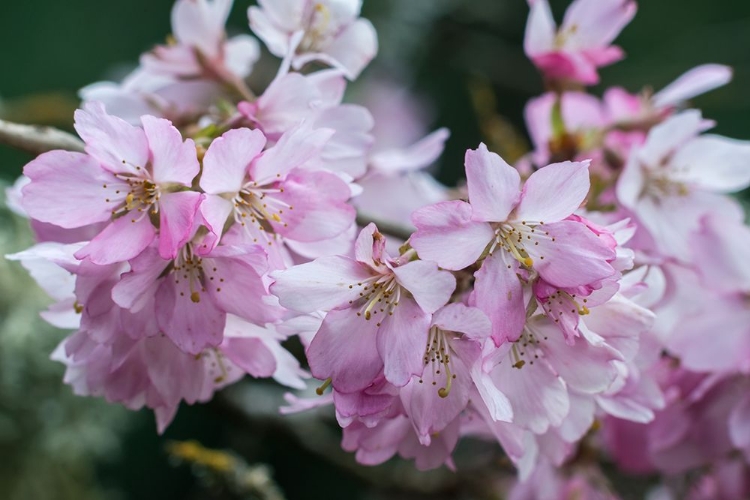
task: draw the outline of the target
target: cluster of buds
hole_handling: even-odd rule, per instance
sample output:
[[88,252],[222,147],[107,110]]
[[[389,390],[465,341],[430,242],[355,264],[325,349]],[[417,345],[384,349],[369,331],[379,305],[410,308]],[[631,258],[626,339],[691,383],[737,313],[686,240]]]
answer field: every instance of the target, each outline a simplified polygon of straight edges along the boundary
[[[451,456],[461,436],[496,441],[519,471],[511,498],[616,498],[595,463],[584,463],[584,447],[609,456],[628,472],[678,475],[702,468],[704,474],[683,493],[691,498],[739,498],[750,493],[744,481],[750,456],[750,267],[743,253],[750,241],[741,206],[727,195],[750,186],[750,143],[702,133],[714,125],[685,101],[730,81],[732,71],[716,64],[697,67],[657,94],[632,95],[620,88],[609,88],[600,99],[585,88],[599,82],[598,69],[625,56],[612,42],[636,12],[632,0],[575,0],[557,29],[547,0],[532,0],[524,48],[545,79],[549,91],[528,103],[525,116],[535,149],[513,166],[482,144],[465,154],[466,189],[449,190],[421,171],[438,158],[449,133],[443,130],[396,145],[364,106],[342,103],[346,82],[356,78],[378,51],[374,28],[359,16],[360,0],[265,0],[248,11],[251,29],[281,61],[277,76],[257,97],[245,83],[259,55],[259,42],[245,34],[228,40],[223,29],[232,0],[178,0],[173,10],[173,41],[142,56],[140,66],[121,83],[97,83],[82,90],[84,104],[74,120],[86,153],[51,151],[28,163],[12,195],[18,209],[29,217],[40,244],[15,256],[58,301],[42,314],[55,326],[77,329],[52,355],[67,366],[65,379],[79,394],[101,396],[131,408],[152,407],[163,431],[182,402],[208,401],[216,390],[249,374],[302,390],[312,375],[318,395],[308,400],[291,394],[286,412],[331,405],[343,430],[342,446],[364,464],[377,465],[396,455],[414,460],[417,468],[456,467]],[[415,230],[405,240],[355,215]],[[281,344],[296,335],[305,347],[305,360],[297,360]],[[666,486],[653,494],[671,498]]]

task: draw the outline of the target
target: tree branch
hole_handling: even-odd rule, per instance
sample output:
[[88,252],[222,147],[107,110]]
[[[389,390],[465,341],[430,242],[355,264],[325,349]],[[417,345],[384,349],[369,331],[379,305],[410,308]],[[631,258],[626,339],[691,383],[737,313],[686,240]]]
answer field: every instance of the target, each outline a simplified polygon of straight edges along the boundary
[[379,488],[412,492],[416,494],[433,494],[450,490],[459,484],[460,477],[441,469],[419,472],[410,461],[395,459],[376,467],[367,467],[356,463],[353,454],[344,451],[340,445],[341,436],[329,422],[331,415],[323,414],[324,409],[289,415],[280,415],[278,408],[284,404],[283,395],[286,389],[268,384],[247,383],[233,385],[217,396],[221,404],[246,421],[254,423],[264,422],[273,424],[293,436],[302,447],[341,469],[346,471]]
[[69,151],[84,152],[84,143],[74,135],[52,127],[19,124],[2,120],[0,120],[0,144],[5,144],[15,148],[35,154],[40,154],[51,150],[60,149]]

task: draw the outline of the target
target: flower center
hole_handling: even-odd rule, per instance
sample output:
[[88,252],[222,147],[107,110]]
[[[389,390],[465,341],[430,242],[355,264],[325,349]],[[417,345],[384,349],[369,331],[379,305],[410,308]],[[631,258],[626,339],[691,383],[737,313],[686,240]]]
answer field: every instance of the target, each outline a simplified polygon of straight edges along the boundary
[[548,337],[544,336],[543,338],[533,332],[526,326],[525,326],[519,339],[514,342],[508,355],[512,363],[513,368],[522,369],[526,364],[528,359],[528,365],[533,365],[535,360],[539,358],[539,346],[542,340],[547,340]]
[[[452,369],[452,358],[455,353],[452,349],[447,336],[449,333],[433,325],[430,329],[423,360],[425,367],[431,366],[433,378],[432,385],[437,387],[437,379],[443,374],[445,378],[445,385],[438,389],[438,395],[442,398],[447,398],[451,390],[453,381],[457,376]],[[423,378],[419,378],[419,384],[424,383]]]
[[[171,271],[176,285],[179,285],[181,280],[186,280],[188,287],[187,292],[192,303],[200,303],[201,298],[201,294],[207,291],[206,287],[210,281],[216,292],[220,293],[222,289],[221,286],[225,281],[218,272],[218,268],[215,265],[216,259],[210,259],[206,260],[194,254],[192,243],[187,243],[180,252],[174,262]],[[185,297],[186,291],[182,291],[178,294]]]
[[145,216],[158,214],[159,208],[158,202],[161,196],[161,191],[158,185],[151,180],[147,172],[140,167],[133,167],[142,174],[140,176],[129,173],[117,173],[113,175],[122,182],[112,186],[103,185],[103,189],[114,189],[114,196],[115,200],[111,200],[109,197],[104,200],[108,203],[122,199],[122,194],[126,193],[123,201],[119,208],[112,210],[112,217],[117,218],[131,212],[135,211],[141,214],[139,217],[131,219],[133,223],[139,221]]
[[[548,231],[544,231],[540,226],[544,225],[544,222],[531,222],[523,221],[519,224],[506,222],[498,224],[495,228],[495,238],[491,241],[488,254],[492,255],[495,250],[499,247],[522,265],[529,269],[533,267],[534,261],[529,255],[526,249],[526,245],[530,245],[539,246],[539,240],[544,238],[549,239],[554,242],[555,238],[550,236]],[[543,260],[543,256],[539,257]]]
[[[394,309],[398,306],[402,291],[400,286],[395,279],[394,275],[390,274],[386,274],[377,276],[356,284],[349,285],[350,289],[356,287],[361,287],[359,294],[360,299],[348,301],[351,304],[357,302],[361,304],[357,316],[363,317],[368,321],[372,319],[380,312],[382,318],[392,316]],[[377,322],[377,326],[381,326],[382,319]]]
[[285,211],[291,211],[294,207],[273,196],[275,194],[284,193],[284,188],[277,183],[260,186],[255,182],[251,182],[244,185],[238,194],[233,198],[235,221],[247,229],[248,223],[263,232],[274,233],[271,222],[288,226],[283,220]]
[[298,51],[302,52],[319,51],[329,44],[330,38],[330,34],[331,14],[330,9],[323,3],[319,2],[314,4],[311,12],[309,18],[308,26],[303,39],[299,46]]
[[665,173],[650,173],[644,187],[644,194],[657,198],[672,196],[686,196],[690,194],[690,189],[686,183],[674,179]]

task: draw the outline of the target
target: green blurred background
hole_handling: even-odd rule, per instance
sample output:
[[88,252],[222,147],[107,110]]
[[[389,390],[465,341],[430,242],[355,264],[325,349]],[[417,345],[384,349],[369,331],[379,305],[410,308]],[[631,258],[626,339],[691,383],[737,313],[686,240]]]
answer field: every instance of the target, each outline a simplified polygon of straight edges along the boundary
[[[169,439],[196,439],[211,447],[233,450],[250,462],[269,462],[288,499],[318,498],[327,499],[382,498],[385,494],[357,476],[303,450],[292,437],[269,425],[251,426],[217,402],[200,407],[183,407],[165,436],[157,436],[150,412],[133,413],[97,400],[77,398],[61,383],[62,367],[47,358],[64,333],[45,326],[37,314],[46,301],[18,264],[0,261],[0,499],[169,499],[232,498],[231,493],[198,470],[172,464],[163,448]],[[505,138],[513,152],[525,141],[522,113],[526,101],[542,91],[539,76],[523,55],[522,41],[527,9],[525,0],[365,0],[364,15],[372,20],[380,34],[381,55],[362,77],[397,76],[434,107],[434,126],[447,126],[452,132],[438,177],[451,185],[461,177],[463,152],[483,139],[480,116],[499,116],[501,149]],[[170,1],[30,0],[4,2],[0,22],[0,117],[19,122],[52,124],[70,130],[77,89],[95,81],[115,78],[134,66],[140,53],[163,41],[169,32]],[[710,62],[723,63],[735,67],[734,83],[695,100],[706,116],[718,121],[717,132],[736,138],[750,139],[750,3],[745,0],[643,0],[635,20],[617,40],[627,53],[627,60],[601,71],[604,88],[615,83],[635,92],[647,86],[658,89],[695,65]],[[19,251],[31,243],[25,223],[0,208],[0,252]],[[0,146],[0,180],[8,184],[19,175],[28,155]],[[229,24],[230,34],[248,30],[245,13],[249,0],[237,0]],[[267,80],[276,67],[270,57],[261,67]],[[494,99],[471,102],[477,88]],[[554,11],[560,16],[568,1],[552,1]]]

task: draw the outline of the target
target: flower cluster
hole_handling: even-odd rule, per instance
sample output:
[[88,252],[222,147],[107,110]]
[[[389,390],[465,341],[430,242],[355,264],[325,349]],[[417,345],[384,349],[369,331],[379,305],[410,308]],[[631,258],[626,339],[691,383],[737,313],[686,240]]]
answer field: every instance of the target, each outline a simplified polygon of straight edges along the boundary
[[[417,468],[455,467],[452,456],[461,435],[497,442],[520,473],[511,498],[616,498],[594,463],[580,463],[587,448],[608,453],[625,471],[677,475],[701,468],[705,472],[690,488],[691,498],[746,496],[750,445],[750,268],[744,254],[750,242],[742,208],[728,195],[750,186],[750,143],[704,133],[714,125],[686,100],[729,82],[732,70],[715,64],[693,69],[659,92],[636,95],[611,87],[600,98],[584,90],[599,81],[598,69],[625,57],[612,41],[636,13],[633,0],[575,0],[557,29],[547,0],[532,0],[524,48],[545,79],[549,91],[528,103],[525,116],[535,149],[513,166],[482,144],[465,153],[466,187],[451,192],[422,171],[439,157],[448,133],[443,129],[409,142],[379,130],[404,126],[398,103],[375,119],[364,106],[342,103],[347,81],[356,79],[378,50],[373,26],[359,15],[361,0],[262,0],[248,11],[251,29],[281,61],[277,76],[257,97],[245,83],[259,55],[259,44],[247,34],[228,39],[223,29],[232,0],[178,0],[172,12],[173,41],[142,56],[140,66],[121,83],[98,83],[84,89],[74,126],[86,145],[85,153],[51,151],[28,163],[14,195],[41,243],[16,255],[57,302],[42,315],[55,326],[78,329],[52,355],[67,366],[65,379],[77,393],[155,410],[160,431],[171,421],[180,402],[206,401],[218,389],[249,373],[302,390],[309,375],[321,381],[313,400],[290,395],[290,412],[331,404],[343,432],[342,446],[364,464],[377,465],[396,455],[414,460]],[[306,349],[303,364],[281,345],[297,335]],[[407,239],[387,232],[394,223],[407,230]],[[653,494],[670,498],[666,486]]]

